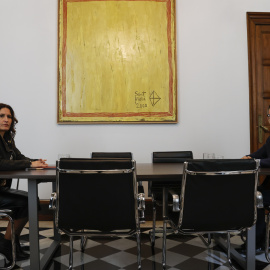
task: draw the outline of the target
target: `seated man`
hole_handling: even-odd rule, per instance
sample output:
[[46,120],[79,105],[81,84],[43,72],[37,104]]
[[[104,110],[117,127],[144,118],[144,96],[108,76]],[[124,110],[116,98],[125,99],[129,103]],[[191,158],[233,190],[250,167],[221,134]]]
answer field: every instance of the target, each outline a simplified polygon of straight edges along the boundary
[[[257,213],[256,234],[256,252],[262,252],[264,251],[265,241],[266,225],[265,220],[265,213],[264,209],[260,208],[262,209],[258,209]],[[267,139],[265,144],[259,149],[255,152],[246,156],[243,157],[243,159],[249,159],[253,158],[261,160],[260,161],[260,167],[265,168],[267,167],[270,168],[270,135]],[[270,178],[269,176],[267,176],[262,184],[258,187],[258,191],[262,192],[263,197],[263,201],[265,206],[269,206],[270,204],[270,188],[266,186],[268,186]],[[267,117],[270,124],[270,107],[269,105]]]

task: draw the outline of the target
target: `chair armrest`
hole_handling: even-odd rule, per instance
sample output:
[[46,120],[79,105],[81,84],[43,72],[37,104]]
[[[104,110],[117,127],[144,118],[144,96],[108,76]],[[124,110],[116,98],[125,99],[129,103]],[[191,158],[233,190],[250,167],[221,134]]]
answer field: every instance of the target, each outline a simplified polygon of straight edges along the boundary
[[172,189],[168,189],[168,196],[170,196],[171,194],[173,204],[173,208],[172,211],[175,212],[179,212],[180,210],[180,199],[178,194]]
[[257,208],[264,208],[263,199],[262,193],[258,191],[257,192],[257,196],[256,194],[257,203],[256,201],[257,205]]
[[8,214],[12,213],[12,210],[8,209],[0,209],[0,213],[8,213]]
[[54,193],[51,193],[51,196],[49,206],[49,210],[55,210],[56,208],[57,195],[56,192],[52,192]]
[[145,223],[145,213],[144,215],[145,207],[145,194],[143,193],[139,193],[137,196],[137,202],[139,214],[139,217],[140,223]]
[[1,219],[3,217],[10,217],[11,216],[13,211],[9,209],[1,209],[0,211],[0,215]]

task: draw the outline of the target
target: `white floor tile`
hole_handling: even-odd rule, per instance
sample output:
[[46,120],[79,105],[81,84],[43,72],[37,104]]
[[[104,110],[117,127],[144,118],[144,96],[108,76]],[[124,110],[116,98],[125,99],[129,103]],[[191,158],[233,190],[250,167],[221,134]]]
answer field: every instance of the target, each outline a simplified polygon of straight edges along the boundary
[[134,241],[126,239],[120,239],[106,243],[106,245],[117,249],[120,250],[125,250],[129,248],[133,248],[133,247],[137,246],[137,243]]
[[136,256],[132,254],[127,253],[123,251],[120,252],[103,258],[101,259],[106,262],[122,268],[127,266],[129,265],[137,262],[137,256]]
[[[97,259],[91,256],[78,251],[73,253],[73,265],[74,267],[91,262],[92,261],[96,260]],[[69,254],[58,257],[53,259],[67,266],[69,266]]]

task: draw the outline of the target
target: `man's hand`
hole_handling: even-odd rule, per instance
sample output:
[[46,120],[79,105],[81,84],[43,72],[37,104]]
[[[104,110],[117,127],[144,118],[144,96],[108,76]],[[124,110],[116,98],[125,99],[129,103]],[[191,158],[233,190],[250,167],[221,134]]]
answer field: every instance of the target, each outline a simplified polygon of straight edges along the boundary
[[253,159],[249,156],[245,156],[240,159]]

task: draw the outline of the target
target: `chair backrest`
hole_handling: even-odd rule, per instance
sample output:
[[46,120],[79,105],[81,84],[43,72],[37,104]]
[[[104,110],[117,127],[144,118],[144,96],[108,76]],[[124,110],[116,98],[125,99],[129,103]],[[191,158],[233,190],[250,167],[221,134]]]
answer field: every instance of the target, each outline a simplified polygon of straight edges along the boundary
[[130,152],[92,152],[92,153],[91,157],[94,158],[110,158],[108,159],[123,158],[132,159],[133,157],[132,153]]
[[125,229],[135,229],[138,218],[137,204],[135,198],[137,198],[137,186],[135,170],[135,161],[129,160],[82,159],[76,159],[68,158],[66,159],[61,159],[57,163],[57,169],[56,190],[57,194],[56,217],[56,224],[59,229],[72,230],[79,230],[84,229],[106,231]]
[[239,230],[243,228],[251,227],[256,221],[256,196],[258,176],[258,163],[254,160],[243,160],[196,160],[185,162],[182,182],[180,214],[179,216],[178,225],[181,230],[197,232],[212,231],[230,231]]
[[[153,163],[183,163],[188,160],[193,159],[193,152],[191,151],[165,151],[161,152],[153,152]],[[162,200],[162,190],[164,186],[171,187],[179,189],[180,187],[179,183],[174,181],[168,181],[153,181],[148,182],[148,195],[152,197],[154,192],[155,194],[155,198],[158,200]]]
[[165,152],[153,152],[153,163],[182,163],[190,159],[193,159],[193,152],[191,151],[169,151]]

